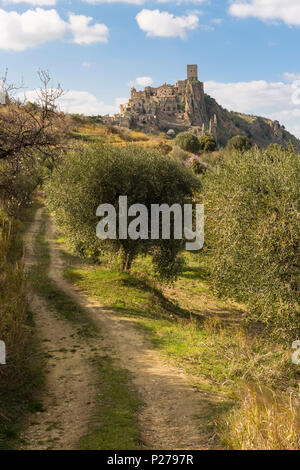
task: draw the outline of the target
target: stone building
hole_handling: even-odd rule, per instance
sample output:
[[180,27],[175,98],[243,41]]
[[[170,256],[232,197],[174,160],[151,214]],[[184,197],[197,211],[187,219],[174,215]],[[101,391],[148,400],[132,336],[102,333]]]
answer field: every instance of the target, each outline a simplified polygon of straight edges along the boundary
[[198,129],[200,134],[202,128],[209,130],[210,120],[207,115],[203,83],[198,80],[198,69],[197,65],[187,65],[187,79],[177,81],[176,85],[164,84],[159,87],[147,87],[142,91],[138,91],[134,88],[131,89],[131,95],[128,102],[120,106],[120,112],[111,118],[111,124],[133,128],[146,126],[150,129],[160,129],[162,130],[175,129],[179,131],[186,130],[191,128]]

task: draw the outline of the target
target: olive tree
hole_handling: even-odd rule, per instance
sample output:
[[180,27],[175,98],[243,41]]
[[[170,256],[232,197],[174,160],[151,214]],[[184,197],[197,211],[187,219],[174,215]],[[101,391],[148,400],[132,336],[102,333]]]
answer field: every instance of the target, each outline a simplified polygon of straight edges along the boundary
[[243,159],[237,151],[228,155],[224,161],[208,170],[202,180],[206,217],[206,246],[210,247],[210,263],[212,270],[212,279],[215,287],[219,293],[236,298],[249,304],[248,318],[265,323],[279,337],[299,337],[300,327],[299,292],[300,258],[299,242],[300,238],[299,220],[300,212],[300,163],[299,156],[292,150],[282,150],[278,148],[272,154],[272,159],[269,152],[255,148],[243,153]]
[[117,219],[117,228],[119,224],[119,196],[127,196],[128,207],[134,204],[144,204],[150,214],[151,204],[166,204],[170,206],[176,203],[181,205],[190,201],[194,193],[199,187],[199,181],[191,170],[184,167],[181,163],[163,156],[155,150],[129,145],[123,147],[94,145],[86,145],[74,149],[65,156],[59,168],[55,170],[46,188],[49,205],[54,212],[57,222],[68,238],[73,247],[83,255],[97,257],[103,250],[122,253],[123,270],[129,270],[133,260],[139,253],[150,253],[155,264],[162,277],[171,277],[177,270],[176,257],[182,246],[182,240],[151,240],[150,236],[146,239],[123,239],[117,231],[115,240],[99,240],[96,235],[96,227],[99,219],[96,215],[97,207],[101,204],[110,204],[116,209]]
[[183,150],[196,153],[198,152],[200,148],[200,144],[199,140],[196,135],[193,134],[189,132],[182,132],[178,134],[174,140],[174,144],[179,147]]

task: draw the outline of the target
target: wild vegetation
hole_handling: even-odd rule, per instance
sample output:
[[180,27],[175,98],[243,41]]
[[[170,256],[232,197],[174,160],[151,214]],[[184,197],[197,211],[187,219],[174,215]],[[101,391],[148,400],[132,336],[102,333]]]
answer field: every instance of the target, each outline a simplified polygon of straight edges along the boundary
[[[138,240],[124,239],[117,231],[115,240],[108,239],[103,242],[95,238],[95,228],[99,220],[96,215],[96,211],[99,204],[111,204],[116,210],[116,220],[118,228],[120,219],[119,208],[119,197],[126,195],[128,207],[134,204],[142,204],[151,212],[151,204],[167,204],[171,206],[176,203],[182,205],[192,199],[193,194],[200,186],[199,181],[191,170],[172,159],[167,159],[154,150],[142,149],[136,146],[129,146],[120,148],[104,146],[86,146],[79,152],[77,148],[67,155],[58,170],[54,172],[50,182],[46,187],[48,204],[54,213],[58,223],[77,252],[96,258],[104,250],[121,254],[123,271],[129,270],[135,257],[140,253],[150,253],[157,271],[162,278],[171,278],[177,274],[180,264],[177,255],[182,248],[182,240],[149,240],[148,229]],[[143,230],[140,226],[139,231]]]
[[18,87],[7,84],[7,73],[2,80],[7,92],[6,105],[0,106],[0,265],[1,269],[0,284],[0,338],[5,342],[7,351],[7,364],[0,367],[0,448],[11,448],[14,444],[26,413],[39,409],[41,406],[35,393],[42,386],[42,363],[35,335],[33,317],[28,308],[28,286],[22,261],[23,253],[22,235],[32,219],[36,206],[32,204],[32,195],[50,169],[59,158],[62,150],[65,128],[62,123],[64,117],[56,111],[55,102],[62,92],[60,87],[53,91],[48,88],[50,77],[46,72],[40,72],[41,86],[38,105],[29,105],[20,101],[13,93]]
[[[0,338],[6,342],[9,363],[0,367],[0,447],[13,448],[27,412],[42,407],[35,392],[42,387],[41,363],[32,316],[27,307],[29,284],[56,312],[91,329],[90,322],[81,308],[48,278],[49,252],[42,233],[37,239],[35,248],[39,260],[27,280],[22,263],[23,250],[22,235],[36,208],[32,200],[37,191],[42,192],[61,233],[62,248],[65,252],[65,277],[79,288],[97,298],[117,315],[129,317],[171,364],[185,372],[198,390],[204,393],[209,405],[206,426],[226,447],[234,449],[299,449],[299,367],[291,361],[290,344],[300,336],[299,287],[299,221],[300,207],[299,184],[300,169],[298,153],[294,149],[273,145],[261,150],[243,136],[232,139],[227,149],[217,149],[213,137],[198,138],[192,134],[178,135],[173,141],[164,135],[149,136],[139,132],[107,127],[93,119],[59,114],[54,104],[61,91],[48,91],[49,75],[40,74],[44,85],[38,106],[15,101],[8,86],[8,104],[0,110],[0,191],[1,213],[0,260]],[[96,209],[100,203],[110,203],[117,209],[120,195],[127,195],[129,204],[165,204],[205,201],[205,248],[197,254],[183,252],[182,243],[177,240],[137,241],[117,239],[101,241],[96,237]],[[108,356],[96,359],[102,393],[97,413],[102,426],[92,429],[90,434],[81,437],[81,448],[138,448],[137,413],[141,402],[130,387],[130,378],[126,371],[115,368]],[[113,387],[117,377],[121,378],[119,388]],[[128,429],[126,440],[122,429]]]

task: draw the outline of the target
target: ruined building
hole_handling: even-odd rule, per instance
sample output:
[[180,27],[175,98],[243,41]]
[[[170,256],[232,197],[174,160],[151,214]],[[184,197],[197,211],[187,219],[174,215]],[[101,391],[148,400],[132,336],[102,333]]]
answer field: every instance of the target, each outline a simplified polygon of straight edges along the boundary
[[142,91],[138,91],[134,88],[131,89],[131,97],[127,103],[120,106],[120,113],[111,118],[105,117],[112,124],[131,128],[149,126],[147,127],[167,130],[171,128],[179,131],[193,128],[199,133],[209,132],[216,122],[216,117],[214,117],[214,123],[210,122],[206,109],[204,90],[203,82],[198,81],[198,69],[197,65],[187,65],[187,79],[179,81],[174,85],[166,84],[156,88],[148,86]]
[[113,116],[102,116],[101,119],[104,124],[115,125],[132,129],[140,128],[148,132],[159,130],[164,131],[169,135],[188,130],[200,135],[213,135],[220,146],[226,145],[229,139],[239,134],[248,136],[253,142],[262,147],[266,147],[270,143],[288,144],[290,141],[295,147],[300,149],[300,142],[277,122],[263,117],[248,115],[226,110],[211,97],[205,94],[203,82],[198,80],[198,65],[187,65],[187,79],[177,81],[176,85],[165,84],[157,88],[148,86],[142,91],[138,91],[134,88],[131,89],[131,96],[128,102],[120,106],[120,113]]

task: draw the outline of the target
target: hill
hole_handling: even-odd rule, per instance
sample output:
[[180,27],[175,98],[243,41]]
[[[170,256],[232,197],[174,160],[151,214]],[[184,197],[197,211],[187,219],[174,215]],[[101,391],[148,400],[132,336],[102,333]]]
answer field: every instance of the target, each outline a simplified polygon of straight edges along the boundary
[[134,88],[131,89],[131,96],[128,102],[120,106],[120,112],[112,116],[106,115],[99,118],[103,124],[141,130],[148,133],[160,131],[167,132],[171,129],[176,133],[189,130],[199,135],[213,135],[220,146],[225,146],[230,138],[236,135],[246,135],[256,144],[263,148],[272,143],[277,143],[281,145],[293,144],[296,149],[300,151],[300,141],[286,130],[279,122],[262,117],[243,114],[226,110],[204,91],[204,83],[198,80],[197,65],[187,65],[187,79],[177,81],[175,85],[165,84],[156,88],[148,86],[142,91],[138,91]]

